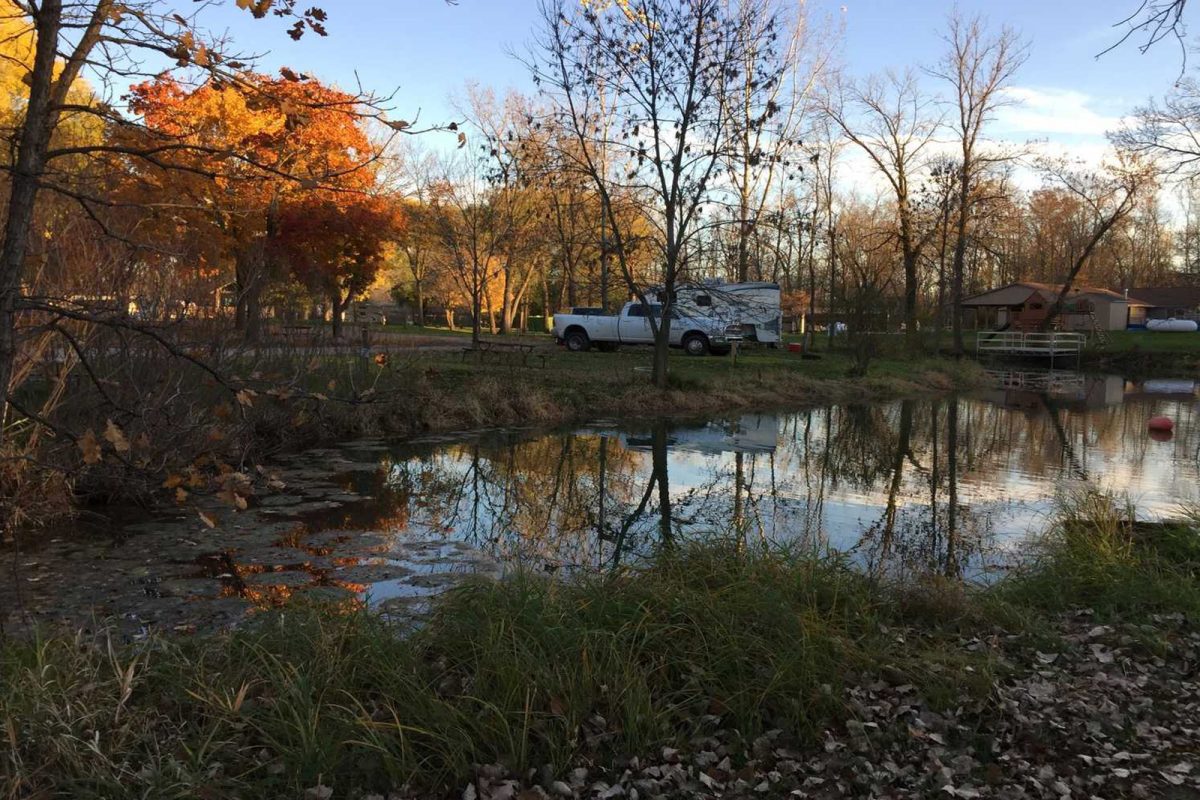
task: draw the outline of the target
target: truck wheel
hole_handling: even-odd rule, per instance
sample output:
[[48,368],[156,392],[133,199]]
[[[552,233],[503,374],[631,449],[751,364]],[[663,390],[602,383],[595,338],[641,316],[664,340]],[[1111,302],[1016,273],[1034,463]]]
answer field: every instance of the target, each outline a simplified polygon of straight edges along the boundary
[[564,339],[567,349],[573,352],[583,352],[589,349],[590,343],[588,336],[585,332],[576,330],[577,331],[570,331],[565,335]]
[[701,356],[706,355],[709,351],[709,343],[707,337],[701,334],[688,334],[682,341],[683,348],[688,355],[697,356]]

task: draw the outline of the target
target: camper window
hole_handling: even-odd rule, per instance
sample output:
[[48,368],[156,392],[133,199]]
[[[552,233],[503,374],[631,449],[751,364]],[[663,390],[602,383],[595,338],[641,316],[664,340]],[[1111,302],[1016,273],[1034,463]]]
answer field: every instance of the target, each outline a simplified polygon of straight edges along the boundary
[[[657,317],[661,316],[661,305],[652,304],[648,306],[645,304],[638,303],[630,306],[628,313],[628,317],[641,317],[652,316]],[[649,310],[649,315],[647,312],[647,307]]]
[[696,306],[701,307],[712,307],[712,297],[706,294],[696,296],[694,301]]

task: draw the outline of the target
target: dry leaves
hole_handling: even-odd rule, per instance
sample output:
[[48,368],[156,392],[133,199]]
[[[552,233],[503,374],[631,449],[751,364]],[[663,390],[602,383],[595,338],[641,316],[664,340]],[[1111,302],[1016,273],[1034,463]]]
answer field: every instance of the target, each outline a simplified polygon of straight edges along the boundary
[[107,419],[106,426],[103,436],[117,453],[128,453],[131,449],[129,441],[123,431],[114,423],[112,419]]
[[102,453],[100,444],[94,432],[90,428],[78,439],[77,444],[81,452],[85,464],[93,465],[101,462],[102,458]]
[[[964,693],[935,710],[901,676],[852,680],[843,692],[848,714],[842,727],[825,731],[823,744],[807,747],[775,729],[748,743],[716,714],[698,715],[691,725],[702,732],[680,748],[662,747],[651,760],[634,758],[606,769],[607,759],[598,757],[615,726],[595,714],[578,731],[582,751],[575,766],[557,776],[536,770],[518,776],[496,765],[479,766],[475,780],[453,794],[467,800],[629,799],[730,797],[735,798],[995,798],[999,800],[1082,798],[1200,797],[1200,770],[1196,766],[1200,728],[1200,632],[1179,617],[1160,617],[1151,631],[1169,642],[1167,654],[1139,646],[1138,632],[1088,624],[1086,614],[1064,619],[1060,647],[1049,653],[1001,630],[961,641],[963,652],[985,653],[1012,666],[1011,676],[998,681],[986,699]],[[393,797],[418,797],[405,791]]]

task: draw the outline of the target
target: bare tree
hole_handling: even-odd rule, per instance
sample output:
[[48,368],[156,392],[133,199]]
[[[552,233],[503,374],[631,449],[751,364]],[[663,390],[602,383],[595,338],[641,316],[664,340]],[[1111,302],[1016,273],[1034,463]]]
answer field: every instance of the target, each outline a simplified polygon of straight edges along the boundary
[[813,200],[810,212],[809,237],[806,260],[808,277],[808,324],[806,328],[805,349],[811,346],[811,327],[816,307],[816,297],[818,293],[817,260],[817,245],[819,240],[824,239],[826,246],[825,302],[829,336],[834,336],[834,307],[837,279],[837,216],[835,210],[834,177],[839,156],[845,145],[845,139],[839,135],[827,116],[816,125],[811,142],[813,151],[809,158]]
[[994,117],[996,110],[1011,101],[1003,91],[1028,56],[1028,47],[1011,28],[1005,27],[995,34],[990,34],[985,21],[977,16],[965,20],[956,9],[949,17],[945,37],[947,51],[931,73],[950,84],[953,110],[950,125],[959,142],[955,243],[951,275],[951,289],[953,348],[956,355],[964,352],[962,324],[963,279],[969,227],[972,216],[976,182],[984,172],[999,163],[1012,160],[1016,153],[993,147],[985,151],[981,138],[984,128]]
[[[567,4],[561,0],[542,0],[543,26],[530,68],[564,128],[572,132],[577,147],[563,151],[595,185],[609,233],[610,244],[630,291],[647,303],[646,288],[635,281],[629,258],[637,238],[614,208],[614,194],[638,197],[654,229],[653,240],[661,263],[662,315],[650,318],[655,340],[653,379],[657,387],[666,387],[671,316],[675,290],[684,270],[689,243],[701,228],[702,206],[712,198],[713,183],[735,131],[721,94],[727,75],[747,67],[745,26],[772,33],[778,29],[777,17],[771,4],[755,4],[746,13],[724,0],[632,0],[626,3]],[[781,80],[774,58],[751,59],[758,83],[771,86]],[[774,35],[756,43],[756,47],[773,48]]]
[[1045,160],[1039,165],[1048,182],[1063,189],[1078,200],[1085,216],[1086,225],[1073,249],[1071,264],[1060,290],[1041,325],[1041,330],[1049,330],[1063,309],[1066,298],[1080,273],[1089,262],[1097,248],[1117,225],[1134,211],[1138,197],[1153,188],[1156,170],[1153,164],[1135,154],[1117,150],[1112,158],[1098,171],[1079,170],[1059,160]]
[[1181,53],[1186,61],[1187,48],[1185,43],[1186,27],[1183,20],[1183,15],[1187,0],[1141,0],[1136,9],[1126,17],[1116,23],[1114,27],[1125,27],[1125,33],[1114,43],[1098,54],[1103,55],[1119,47],[1135,36],[1145,36],[1138,48],[1143,54],[1164,39],[1174,38],[1180,46]]
[[479,153],[485,160],[487,176],[492,188],[490,203],[503,219],[501,224],[507,233],[498,270],[500,309],[500,332],[506,334],[511,332],[518,309],[523,303],[542,262],[541,253],[535,244],[546,239],[536,227],[545,210],[536,183],[544,167],[547,146],[542,130],[534,128],[534,114],[527,97],[510,92],[500,104],[492,91],[474,85],[469,87],[467,116],[480,135]]
[[1200,174],[1200,82],[1190,77],[1179,81],[1161,102],[1152,102],[1136,110],[1133,123],[1109,134],[1116,147],[1154,158],[1159,161],[1165,172],[1186,177]]
[[394,160],[394,167],[383,178],[384,183],[391,184],[395,191],[408,201],[405,230],[398,243],[412,279],[415,325],[424,327],[425,306],[429,288],[431,263],[430,251],[436,238],[436,227],[428,207],[437,179],[438,162],[433,154],[421,148],[417,140],[406,140],[406,143]]
[[907,337],[911,348],[919,349],[918,313],[919,267],[922,252],[936,230],[936,226],[921,226],[915,204],[915,179],[926,167],[926,151],[941,124],[932,99],[921,91],[914,73],[910,70],[871,78],[863,83],[843,86],[836,97],[827,98],[825,106],[827,112],[849,141],[862,150],[890,187],[893,198],[897,238],[899,243],[904,273],[904,314]]
[[442,177],[431,194],[431,209],[440,255],[444,260],[446,269],[459,294],[469,302],[472,316],[472,342],[475,347],[480,342],[482,315],[486,310],[494,322],[493,292],[500,278],[499,265],[511,236],[511,218],[495,200],[485,163],[470,153],[460,152],[443,160],[440,172]]
[[[732,149],[724,160],[726,174],[733,187],[736,236],[735,275],[738,281],[750,280],[750,245],[772,194],[783,181],[795,177],[803,166],[801,144],[806,109],[811,108],[813,91],[826,74],[831,58],[830,37],[817,38],[802,5],[791,18],[777,20],[766,11],[771,0],[744,0],[739,11],[746,21],[737,26],[737,35],[746,39],[740,47],[745,63],[736,71],[725,74],[720,98],[728,107],[727,113],[732,129]],[[784,42],[782,47],[763,46],[775,32],[771,25],[780,27]],[[779,80],[761,81],[762,74],[779,75]]]

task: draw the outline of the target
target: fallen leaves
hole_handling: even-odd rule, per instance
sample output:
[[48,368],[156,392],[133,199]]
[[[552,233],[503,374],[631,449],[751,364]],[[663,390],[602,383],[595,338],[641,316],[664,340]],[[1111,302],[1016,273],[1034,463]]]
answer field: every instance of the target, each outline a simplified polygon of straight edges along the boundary
[[[1138,798],[1200,796],[1200,778],[1189,754],[1196,752],[1200,691],[1193,665],[1200,662],[1200,633],[1181,618],[1163,618],[1156,633],[1173,628],[1169,654],[1138,649],[1136,639],[1116,626],[1088,626],[1086,621],[1065,619],[1060,645],[1049,651],[1032,646],[1018,635],[998,633],[963,640],[961,650],[1003,660],[1012,670],[985,698],[966,691],[942,699],[935,710],[897,670],[881,679],[852,675],[843,689],[847,715],[843,725],[827,730],[817,746],[790,741],[784,730],[771,730],[747,744],[739,732],[724,728],[720,713],[698,715],[687,727],[704,731],[684,744],[663,747],[644,762],[635,758],[607,769],[598,757],[614,726],[595,714],[577,731],[583,746],[578,762],[563,775],[514,775],[495,765],[480,767],[475,780],[455,794],[466,800],[508,800],[754,797],[837,798],[841,797],[985,799]],[[560,714],[561,700],[549,698],[550,712]]]
[[115,451],[122,453],[127,453],[130,449],[130,444],[123,431],[114,423],[112,419],[108,419],[103,437],[108,441]]
[[78,439],[77,444],[81,452],[85,464],[92,465],[102,462],[102,452],[100,444],[94,432],[90,428]]

